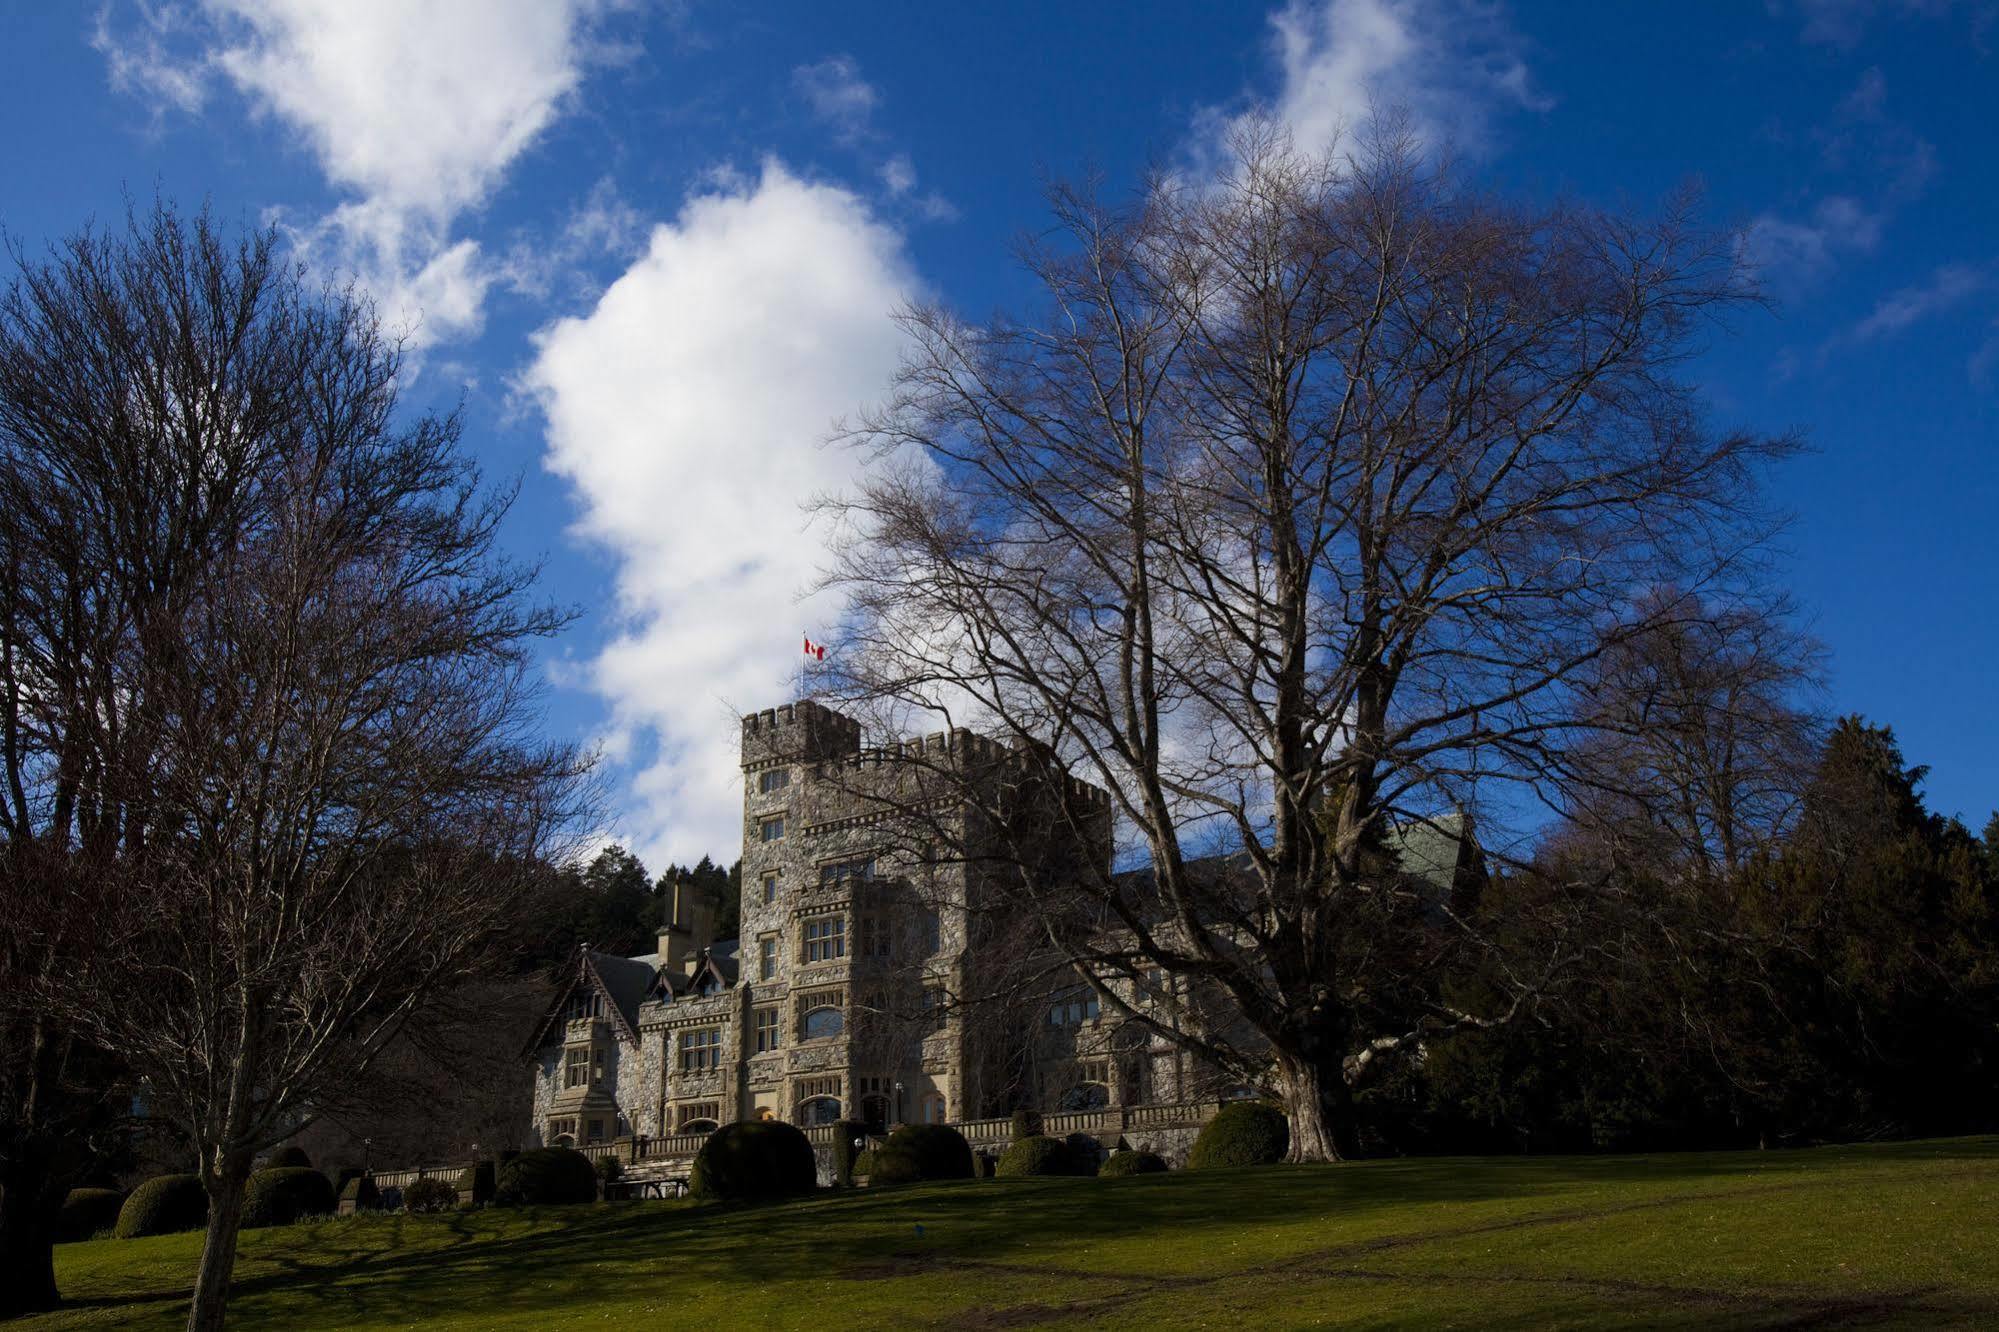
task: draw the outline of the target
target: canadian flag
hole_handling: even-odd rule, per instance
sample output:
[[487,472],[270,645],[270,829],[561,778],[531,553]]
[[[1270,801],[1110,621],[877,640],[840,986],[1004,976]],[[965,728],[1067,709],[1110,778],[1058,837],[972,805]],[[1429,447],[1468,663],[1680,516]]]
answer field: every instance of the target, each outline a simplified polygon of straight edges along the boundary
[[804,652],[806,656],[818,661],[823,661],[827,649],[822,645],[815,645],[807,635],[804,639]]

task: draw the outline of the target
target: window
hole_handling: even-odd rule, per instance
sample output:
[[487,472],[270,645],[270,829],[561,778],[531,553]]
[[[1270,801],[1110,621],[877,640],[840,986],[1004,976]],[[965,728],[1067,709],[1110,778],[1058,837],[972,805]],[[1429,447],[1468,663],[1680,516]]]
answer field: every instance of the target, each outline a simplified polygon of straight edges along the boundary
[[759,937],[759,980],[770,981],[777,979],[779,940],[776,934],[767,934]]
[[1108,1105],[1108,1090],[1102,1083],[1080,1083],[1065,1090],[1058,1104],[1059,1109],[1066,1111],[1076,1111],[1102,1108]]
[[592,1051],[592,1067],[591,1080],[596,1083],[600,1083],[604,1080],[605,1068],[605,1052],[600,1048]]
[[553,1146],[574,1146],[578,1121],[567,1118],[550,1120],[548,1131],[548,1143]]
[[601,994],[593,988],[587,987],[576,992],[568,1002],[567,1015],[570,1020],[577,1020],[601,1016]]
[[943,1096],[935,1092],[928,1092],[922,1098],[920,1104],[920,1122],[927,1124],[942,1124],[947,1122],[947,1106]]
[[1052,1027],[1080,1026],[1083,1022],[1097,1020],[1101,1015],[1101,1002],[1093,990],[1086,994],[1053,1004],[1049,1009],[1048,1022]]
[[604,1140],[604,1121],[600,1119],[590,1119],[587,1125],[588,1132],[586,1141],[594,1143]]
[[568,1089],[586,1086],[589,1080],[590,1052],[587,1048],[580,1048],[567,1049],[565,1057],[564,1088]]
[[858,923],[858,942],[861,955],[865,957],[888,958],[891,953],[889,932],[880,918],[873,916],[862,916]]
[[760,823],[760,840],[766,844],[783,840],[785,836],[785,816],[781,814],[764,819]]
[[844,916],[827,916],[806,921],[804,929],[804,960],[809,963],[834,960],[845,956],[845,941]]
[[676,1132],[683,1133],[703,1131],[711,1131],[718,1125],[720,1117],[720,1104],[715,1102],[683,1104],[677,1108],[676,1121]]
[[682,1032],[680,1039],[680,1069],[684,1072],[708,1071],[719,1067],[721,1042],[720,1028],[705,1028]]
[[919,1019],[922,1029],[926,1031],[941,1030],[944,1025],[947,1011],[947,992],[940,986],[925,986],[921,993]]
[[779,875],[775,873],[763,875],[762,886],[763,896],[762,900],[767,905],[774,903],[777,897]]
[[806,1079],[798,1084],[798,1122],[807,1125],[830,1124],[841,1118],[841,1103],[839,1098],[841,1083],[838,1077]]
[[809,1010],[805,1013],[802,1024],[802,1038],[807,1040],[826,1039],[840,1036],[844,1030],[844,1014],[841,1009],[833,1007],[817,1007]]
[[762,1008],[754,1011],[754,1051],[759,1054],[778,1050],[781,1044],[780,1014],[778,1008]]
[[843,886],[855,881],[872,880],[875,876],[875,861],[871,856],[824,865],[820,869],[820,882],[822,886]]
[[767,794],[785,789],[790,783],[791,774],[789,768],[771,768],[763,771],[758,777],[759,792]]
[[923,955],[931,957],[941,951],[941,918],[935,910],[929,910],[922,913],[919,920],[919,929]]

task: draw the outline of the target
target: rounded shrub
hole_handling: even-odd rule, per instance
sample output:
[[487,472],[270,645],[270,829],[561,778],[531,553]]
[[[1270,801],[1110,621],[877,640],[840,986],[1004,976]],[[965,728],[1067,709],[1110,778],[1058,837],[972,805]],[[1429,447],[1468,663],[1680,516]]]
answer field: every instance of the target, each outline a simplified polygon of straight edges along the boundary
[[115,1226],[125,1198],[123,1191],[107,1188],[76,1188],[68,1192],[60,1209],[57,1227],[57,1242],[73,1242],[86,1240]]
[[923,1178],[920,1161],[916,1154],[905,1146],[898,1145],[892,1140],[874,1152],[868,1178],[870,1187],[890,1186],[917,1182]]
[[969,1179],[976,1176],[972,1150],[966,1139],[956,1129],[940,1124],[912,1124],[899,1127],[888,1138],[886,1147],[908,1153],[913,1158],[921,1180]]
[[192,1174],[175,1174],[152,1178],[139,1185],[124,1202],[117,1217],[114,1234],[122,1239],[180,1232],[202,1228],[207,1224],[208,1198],[199,1178]]
[[597,1174],[589,1157],[571,1148],[549,1147],[527,1150],[501,1164],[496,1177],[496,1201],[507,1205],[528,1204],[565,1204],[591,1202],[597,1198]]
[[1002,1178],[1065,1175],[1075,1173],[1068,1146],[1064,1141],[1043,1135],[1031,1135],[1013,1142],[999,1160],[994,1172]]
[[817,1186],[817,1162],[810,1142],[799,1128],[776,1120],[730,1123],[712,1132],[697,1155],[688,1183],[696,1197],[729,1200],[771,1199],[812,1192]]
[[276,1167],[253,1172],[246,1184],[242,1225],[247,1228],[287,1225],[306,1217],[330,1215],[335,1210],[336,1198],[332,1185],[325,1175],[308,1167]]
[[874,1170],[877,1154],[874,1149],[862,1149],[854,1158],[852,1170],[854,1176],[871,1178]]
[[1168,1170],[1167,1164],[1161,1156],[1149,1151],[1124,1150],[1111,1155],[1100,1167],[1098,1173],[1100,1177],[1120,1177],[1132,1175],[1164,1172]]
[[1266,1102],[1242,1101],[1226,1104],[1201,1131],[1188,1157],[1187,1164],[1190,1169],[1274,1164],[1282,1160],[1289,1146],[1288,1122],[1280,1109]]
[[312,1165],[309,1155],[298,1145],[288,1145],[279,1149],[272,1157],[269,1163],[269,1168],[306,1168]]
[[450,1211],[458,1207],[459,1190],[441,1177],[421,1177],[403,1188],[403,1206],[406,1211],[416,1214],[432,1214]]

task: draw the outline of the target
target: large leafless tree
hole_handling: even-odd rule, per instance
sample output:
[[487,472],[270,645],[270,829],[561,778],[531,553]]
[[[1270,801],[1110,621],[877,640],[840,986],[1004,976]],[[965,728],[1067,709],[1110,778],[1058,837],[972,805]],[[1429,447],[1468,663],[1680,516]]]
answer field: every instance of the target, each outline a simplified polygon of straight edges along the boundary
[[[973,323],[932,305],[902,315],[913,345],[891,401],[850,432],[879,462],[859,491],[830,502],[844,533],[831,581],[851,598],[837,687],[853,701],[943,715],[1011,740],[1016,769],[1067,765],[1110,792],[1117,842],[1147,873],[1112,874],[1110,857],[1078,857],[1061,879],[1006,869],[1066,824],[1072,846],[1100,845],[1102,811],[1086,799],[1029,800],[1032,818],[993,809],[961,849],[1008,908],[1039,921],[1049,950],[1098,979],[1124,1015],[1222,1056],[1224,1027],[1251,1032],[1288,1107],[1295,1159],[1335,1159],[1354,1148],[1353,1090],[1393,1057],[1521,1011],[1565,955],[1558,934],[1530,954],[1497,955],[1462,901],[1432,900],[1380,855],[1391,825],[1445,828],[1462,812],[1491,830],[1562,795],[1595,724],[1580,689],[1622,645],[1706,622],[1767,575],[1758,475],[1790,442],[1711,428],[1684,366],[1717,316],[1753,298],[1730,237],[1700,228],[1683,202],[1646,219],[1577,205],[1520,207],[1459,186],[1395,132],[1307,155],[1268,123],[1246,125],[1220,179],[1162,175],[1122,207],[1059,188],[1054,235],[1025,251],[1045,298],[1028,316]],[[1119,983],[1157,969],[1212,1014],[1191,1024]],[[1435,984],[1447,956],[1469,949],[1478,985]]]
[[[53,961],[33,974],[33,1001],[89,1047],[110,1053],[139,1081],[149,1113],[172,1122],[193,1149],[211,1204],[190,1327],[221,1326],[252,1158],[295,1130],[392,1040],[411,1011],[476,964],[483,943],[530,884],[537,859],[577,813],[577,757],[540,739],[529,653],[566,618],[531,598],[534,569],[505,560],[494,544],[508,495],[487,490],[459,452],[457,418],[399,412],[400,353],[363,300],[312,286],[281,260],[269,232],[229,241],[205,216],[187,221],[163,205],[119,232],[87,232],[22,269],[0,312],[0,484],[4,484],[7,851],[36,875],[40,903],[10,900],[29,936]],[[92,924],[87,948],[52,930],[80,908]]]

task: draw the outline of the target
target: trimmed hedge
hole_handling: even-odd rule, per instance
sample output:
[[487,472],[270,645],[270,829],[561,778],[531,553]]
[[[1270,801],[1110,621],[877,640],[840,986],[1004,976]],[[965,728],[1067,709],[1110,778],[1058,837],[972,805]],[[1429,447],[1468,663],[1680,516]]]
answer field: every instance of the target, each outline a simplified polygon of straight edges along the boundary
[[456,1188],[461,1195],[470,1192],[473,1205],[489,1203],[493,1200],[495,1192],[495,1165],[489,1161],[479,1161],[462,1172],[456,1182]]
[[887,1139],[886,1148],[904,1152],[912,1157],[920,1179],[928,1180],[974,1179],[976,1169],[970,1144],[956,1129],[940,1124],[911,1124],[899,1127]]
[[200,1179],[192,1174],[175,1174],[152,1178],[139,1185],[125,1201],[119,1212],[114,1232],[121,1239],[173,1233],[204,1228],[207,1224],[208,1198]]
[[856,1139],[866,1141],[867,1127],[857,1122],[844,1120],[834,1123],[834,1140],[832,1152],[833,1175],[836,1181],[841,1187],[852,1187],[855,1174],[865,1173],[858,1166],[859,1158],[867,1153],[854,1146]]
[[382,1203],[381,1195],[371,1176],[356,1173],[343,1184],[338,1193],[338,1204],[349,1206],[349,1210],[357,1212],[378,1210]]
[[873,1158],[868,1175],[869,1187],[876,1187],[915,1183],[922,1179],[921,1164],[915,1153],[905,1146],[899,1146],[892,1140],[872,1153]]
[[809,1140],[799,1128],[776,1120],[730,1123],[712,1132],[696,1157],[689,1180],[690,1190],[696,1197],[732,1200],[763,1200],[813,1192],[817,1184],[817,1161]]
[[597,1173],[589,1157],[571,1148],[545,1147],[525,1151],[502,1164],[497,1172],[495,1200],[505,1205],[528,1204],[566,1204],[591,1202],[597,1199]]
[[61,1206],[57,1226],[57,1242],[73,1242],[86,1240],[116,1225],[126,1195],[121,1190],[102,1188],[79,1188],[70,1190]]
[[1188,1157],[1188,1168],[1193,1169],[1274,1164],[1283,1159],[1289,1146],[1288,1122],[1281,1110],[1265,1102],[1242,1101],[1228,1104],[1202,1129]]
[[304,1168],[311,1167],[312,1163],[307,1153],[301,1148],[295,1145],[288,1145],[278,1150],[271,1159],[267,1168]]
[[1149,1151],[1124,1150],[1111,1155],[1098,1170],[1099,1177],[1120,1177],[1132,1175],[1164,1172],[1168,1170],[1167,1163],[1158,1155]]
[[415,1214],[434,1214],[453,1210],[458,1206],[459,1192],[455,1186],[440,1177],[421,1177],[403,1188],[403,1206],[406,1211]]
[[336,1196],[330,1182],[325,1175],[308,1167],[275,1167],[254,1172],[246,1183],[242,1225],[247,1229],[291,1224],[304,1217],[331,1215],[335,1210]]
[[1064,1141],[1043,1135],[1032,1135],[1013,1142],[999,1160],[995,1170],[996,1175],[1002,1178],[1069,1175],[1076,1172],[1068,1146]]
[[1011,1112],[1010,1123],[1010,1140],[1016,1142],[1041,1134],[1042,1124],[1038,1112],[1025,1108],[1018,1108]]

